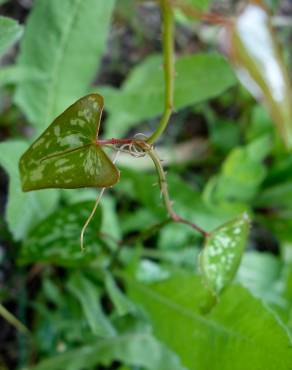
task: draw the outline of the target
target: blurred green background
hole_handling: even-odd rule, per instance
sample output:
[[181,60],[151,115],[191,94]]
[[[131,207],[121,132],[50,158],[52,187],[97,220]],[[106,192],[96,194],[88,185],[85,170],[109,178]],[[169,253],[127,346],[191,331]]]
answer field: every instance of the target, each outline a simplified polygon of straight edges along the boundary
[[[175,11],[176,27],[175,41],[176,65],[175,111],[166,132],[156,146],[168,173],[169,190],[176,212],[209,231],[245,211],[250,212],[253,222],[247,247],[234,283],[224,292],[218,304],[207,314],[201,311],[207,296],[197,265],[197,257],[202,247],[202,237],[183,224],[164,223],[166,215],[153,167],[147,158],[134,159],[123,153],[117,164],[121,172],[121,181],[106,193],[96,214],[86,233],[86,253],[81,253],[79,243],[80,231],[97,195],[93,189],[50,190],[22,193],[18,171],[19,157],[56,116],[77,99],[91,92],[103,94],[105,101],[105,111],[101,126],[101,137],[106,138],[131,137],[138,132],[148,135],[155,129],[163,109],[164,89],[161,52],[161,19],[158,4],[154,1],[110,0],[0,0],[0,9],[0,329],[0,369],[76,370],[87,369],[154,370],[247,370],[292,370],[292,350],[290,337],[292,325],[292,157],[280,143],[269,115],[238,82],[228,62],[217,50],[218,27],[189,19],[179,11]],[[277,39],[282,46],[285,60],[291,73],[292,10],[291,1],[266,1],[274,15]],[[240,4],[226,1],[190,0],[197,7],[232,16]]]

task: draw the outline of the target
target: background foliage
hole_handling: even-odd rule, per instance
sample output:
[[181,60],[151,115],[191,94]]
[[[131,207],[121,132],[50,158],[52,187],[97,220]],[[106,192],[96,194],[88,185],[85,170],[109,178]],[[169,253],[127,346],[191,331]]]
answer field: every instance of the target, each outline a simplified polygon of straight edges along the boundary
[[[80,252],[79,234],[97,195],[96,190],[44,190],[28,193],[21,192],[18,168],[19,157],[51,121],[78,98],[91,92],[98,92],[105,97],[105,114],[100,133],[105,138],[130,136],[139,131],[149,135],[156,126],[163,109],[164,86],[161,65],[161,21],[157,3],[128,0],[47,0],[23,1],[1,0],[0,5],[0,163],[1,167],[0,274],[0,368],[51,370],[63,369],[176,370],[245,370],[251,367],[256,370],[292,370],[292,220],[291,183],[292,157],[280,144],[271,120],[262,106],[258,105],[239,84],[229,64],[218,52],[216,45],[217,29],[188,19],[176,10],[176,53],[175,113],[164,137],[157,146],[168,172],[169,190],[178,213],[209,231],[245,212],[249,213],[253,222],[247,246],[234,282],[223,293],[219,301],[211,311],[206,310],[210,302],[210,293],[203,282],[197,262],[203,239],[193,230],[184,225],[167,223],[155,174],[147,158],[133,159],[121,154],[118,165],[121,170],[121,182],[107,192],[86,234],[86,254]],[[290,17],[290,25],[277,29],[277,37],[282,44],[285,60],[291,67],[291,3],[277,0],[266,2],[277,15]],[[233,14],[234,4],[201,0],[188,0],[197,7]],[[20,322],[30,330],[27,334]]]

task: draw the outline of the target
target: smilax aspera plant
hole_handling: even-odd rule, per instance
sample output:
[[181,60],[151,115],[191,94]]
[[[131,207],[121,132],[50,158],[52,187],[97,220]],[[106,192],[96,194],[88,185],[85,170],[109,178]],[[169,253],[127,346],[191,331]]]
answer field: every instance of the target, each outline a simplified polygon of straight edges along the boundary
[[291,335],[292,331],[292,216],[291,89],[291,9],[290,0],[35,0],[0,0],[0,200],[0,303],[0,368],[4,370],[231,370],[291,370],[292,358]]
[[214,14],[201,14],[191,6],[179,1],[167,0],[159,0],[163,22],[163,66],[165,86],[165,106],[161,119],[155,131],[148,137],[141,135],[130,138],[99,139],[99,130],[104,104],[103,97],[98,94],[91,94],[81,98],[67,109],[42,133],[22,156],[19,165],[23,191],[29,191],[47,188],[60,188],[69,189],[83,187],[97,187],[102,189],[94,208],[81,233],[81,248],[84,249],[83,240],[85,228],[93,216],[105,188],[113,186],[119,181],[120,175],[118,169],[103,149],[109,147],[119,152],[126,152],[135,157],[149,155],[156,169],[160,189],[168,216],[174,222],[183,223],[201,234],[205,239],[205,245],[200,256],[200,266],[207,287],[215,298],[225,288],[235,275],[245,246],[249,228],[249,217],[246,213],[210,232],[206,232],[194,223],[181,217],[174,211],[168,190],[166,174],[155,148],[155,143],[163,134],[168,124],[174,105],[175,65],[174,38],[175,29],[174,9],[178,8],[188,16],[200,17],[207,22],[221,25],[221,48],[234,67],[235,71],[242,82],[254,96],[265,104],[278,128],[280,134],[288,149],[292,147],[292,118],[291,89],[287,71],[277,43],[274,37],[270,18],[267,9],[258,1],[252,1],[245,6],[236,17],[226,19]]
[[[174,41],[175,29],[174,12],[178,10],[188,17],[199,18],[208,23],[220,27],[219,47],[231,63],[239,79],[254,96],[265,105],[277,127],[279,135],[289,151],[292,146],[292,120],[291,87],[287,70],[279,47],[274,35],[270,14],[261,1],[252,1],[246,4],[234,18],[228,18],[210,13],[202,13],[189,4],[178,0],[159,0],[163,23],[163,68],[165,88],[164,109],[161,119],[155,130],[149,137],[139,134],[130,138],[120,138],[100,139],[99,131],[104,105],[103,97],[96,93],[82,97],[63,112],[51,124],[34,142],[21,158],[19,164],[23,191],[34,191],[39,189],[54,188],[72,189],[83,187],[102,188],[95,205],[81,232],[81,248],[84,249],[84,232],[94,214],[105,188],[114,186],[120,180],[120,174],[115,164],[118,158],[119,152],[125,152],[134,157],[149,156],[155,167],[164,204],[170,221],[184,224],[203,236],[206,242],[200,256],[200,266],[205,283],[211,294],[213,304],[218,296],[230,282],[237,271],[249,232],[250,217],[246,212],[211,232],[205,231],[192,220],[186,219],[175,212],[168,190],[166,173],[155,147],[156,140],[162,138],[174,108],[174,90],[176,75]],[[105,151],[107,147],[117,152],[113,162]]]

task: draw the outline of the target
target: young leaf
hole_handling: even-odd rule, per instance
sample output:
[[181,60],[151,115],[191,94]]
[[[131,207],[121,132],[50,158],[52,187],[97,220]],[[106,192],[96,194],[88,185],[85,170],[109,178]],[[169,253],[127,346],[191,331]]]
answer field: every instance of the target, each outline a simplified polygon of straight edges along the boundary
[[270,17],[265,8],[260,5],[258,1],[249,3],[231,25],[229,24],[225,29],[223,40],[223,48],[233,64],[239,78],[245,87],[259,100],[264,102],[277,126],[280,134],[287,147],[292,149],[292,95],[291,84],[288,71],[286,67],[278,44],[275,39]]
[[[239,146],[230,151],[227,157],[223,163],[220,175],[213,177],[209,183],[212,185],[212,181],[214,181],[215,185],[211,193],[214,203],[222,203],[226,202],[251,203],[255,198],[259,191],[260,186],[265,178],[267,171],[266,167],[263,162],[267,155],[269,154],[271,146],[271,140],[269,135],[264,135],[245,146]],[[206,188],[208,191],[208,186]]]
[[98,144],[95,143],[97,137],[103,106],[103,98],[97,94],[91,94],[80,99],[63,112],[31,146],[20,159],[20,169],[23,191],[28,191],[46,188],[68,188],[91,187],[107,187],[111,186],[117,182],[119,178],[119,173],[117,169]]
[[79,266],[93,260],[100,252],[100,246],[98,240],[98,234],[101,224],[101,209],[97,208],[95,216],[89,225],[85,236],[86,254],[81,252],[79,242],[81,229],[92,209],[93,203],[89,201],[85,202],[77,203],[58,210],[34,228],[26,239],[21,249],[20,258],[20,263],[31,263],[35,262],[50,263],[63,266]]
[[22,28],[18,23],[18,22],[13,19],[1,16],[0,17],[0,56],[4,54],[7,50],[14,42],[18,40],[22,33]]
[[215,230],[207,237],[206,244],[200,256],[200,263],[204,279],[209,288],[214,295],[218,295],[233,279],[238,268],[247,240],[249,228],[249,218],[247,214],[243,214],[242,216],[223,225]]
[[18,64],[24,67],[29,67],[42,74],[46,82],[24,81],[18,86],[15,97],[15,101],[39,133],[73,101],[79,97],[85,95],[96,73],[104,48],[110,24],[111,16],[115,0],[102,1],[98,0],[35,0],[33,4],[32,10],[28,18],[24,35],[21,43]]

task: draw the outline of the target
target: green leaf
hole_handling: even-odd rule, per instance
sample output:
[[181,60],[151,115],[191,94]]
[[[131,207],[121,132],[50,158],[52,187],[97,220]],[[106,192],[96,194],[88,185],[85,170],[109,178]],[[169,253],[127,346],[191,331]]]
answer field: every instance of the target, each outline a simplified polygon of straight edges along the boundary
[[43,219],[55,209],[58,199],[58,192],[55,190],[44,190],[37,192],[26,194],[21,191],[21,186],[18,168],[18,160],[22,152],[27,149],[27,143],[23,141],[8,141],[0,143],[0,164],[5,170],[9,176],[9,192],[8,201],[6,207],[5,216],[8,226],[14,237],[17,240],[23,239],[31,228],[38,222]]
[[195,9],[206,10],[208,8],[209,4],[212,0],[186,0],[186,3],[188,3],[194,7]]
[[96,284],[86,278],[82,274],[78,273],[73,275],[70,279],[68,283],[68,288],[73,295],[77,298],[81,305],[85,316],[88,322],[89,326],[94,334],[101,337],[107,337],[115,335],[115,329],[107,318],[102,310],[100,303],[100,290]]
[[175,276],[166,281],[148,285],[144,285],[129,279],[128,286],[131,299],[142,305],[150,317],[155,335],[179,355],[184,366],[191,370],[247,370],[252,363],[253,370],[287,370],[291,368],[292,360],[291,342],[286,330],[275,315],[242,287],[236,286],[229,288],[222,296],[219,304],[214,307],[209,315],[200,315],[200,306],[206,295],[206,291],[196,276],[184,274]]
[[0,17],[0,56],[2,56],[9,48],[15,42],[19,39],[22,34],[22,28],[18,23],[18,22],[13,19],[7,17],[1,16]]
[[47,83],[27,81],[20,84],[16,92],[16,102],[34,126],[40,132],[73,101],[79,97],[86,94],[90,84],[94,77],[101,59],[110,23],[111,14],[116,0],[101,1],[97,0],[49,0],[36,0],[29,17],[21,44],[19,60],[19,65],[33,68],[44,76]]
[[96,142],[103,106],[103,98],[97,94],[91,94],[80,99],[63,112],[31,146],[20,159],[20,169],[23,191],[28,191],[46,188],[68,188],[91,187],[107,187],[111,186],[117,182],[119,178],[119,173],[117,169],[101,148]]
[[280,258],[270,253],[266,253],[254,251],[250,251],[244,254],[237,275],[237,281],[250,290],[255,296],[260,298],[274,307],[283,309],[287,307],[288,303],[284,297],[282,297],[283,285],[283,265]]
[[[143,120],[153,118],[157,116],[163,112],[164,96],[164,88],[162,62],[161,56],[157,55],[153,55],[134,68],[120,90],[111,89],[106,87],[101,90],[105,97],[107,108],[110,114],[110,117],[105,127],[107,137],[123,135],[130,128]],[[175,67],[176,71],[174,99],[174,105],[177,110],[214,97],[220,94],[230,87],[235,84],[235,79],[232,71],[224,59],[220,56],[216,54],[195,54],[181,57],[177,59]]]
[[100,254],[100,243],[98,238],[98,234],[101,223],[101,211],[98,207],[94,217],[88,227],[85,234],[85,241],[86,253],[82,253],[80,249],[80,233],[83,226],[94,205],[94,202],[81,202],[59,209],[35,227],[26,239],[22,247],[19,259],[21,263],[32,263],[37,262],[48,263],[52,263],[63,266],[77,266],[88,263]]
[[128,335],[118,336],[112,338],[101,340],[96,344],[82,347],[43,361],[32,369],[35,370],[62,370],[66,369],[75,370],[79,370],[85,368],[89,368],[100,364],[108,367],[114,360],[122,362],[129,365],[141,367],[148,370],[188,370],[181,365],[178,357],[157,340],[150,334],[133,333]]
[[259,188],[265,177],[267,171],[263,161],[271,149],[271,141],[269,136],[264,135],[251,143],[244,147],[237,147],[232,150],[222,165],[222,169],[220,175],[217,177],[213,177],[208,184],[214,186],[212,197],[214,202],[251,202],[258,192]]
[[118,315],[122,316],[135,311],[135,307],[134,305],[119,288],[114,279],[110,273],[106,273],[105,281],[105,285],[108,293],[117,311]]
[[207,237],[205,246],[200,256],[200,264],[204,279],[208,287],[214,295],[217,295],[231,282],[235,275],[239,266],[242,255],[246,245],[249,229],[250,220],[248,214],[243,214],[242,216],[223,225],[215,230]]
[[0,87],[11,84],[19,84],[20,82],[27,81],[35,81],[33,82],[41,81],[45,84],[45,81],[42,75],[31,68],[18,66],[14,65],[11,65],[6,67],[2,67],[0,70]]

